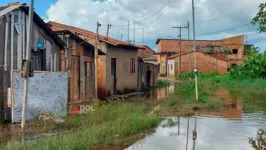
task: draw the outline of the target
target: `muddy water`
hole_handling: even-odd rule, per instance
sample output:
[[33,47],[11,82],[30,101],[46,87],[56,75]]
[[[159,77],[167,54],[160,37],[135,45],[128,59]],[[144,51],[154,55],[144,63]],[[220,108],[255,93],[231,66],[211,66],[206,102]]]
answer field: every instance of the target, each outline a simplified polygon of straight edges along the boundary
[[[244,91],[228,90],[221,88],[212,93],[213,98],[224,100],[229,104],[229,108],[222,112],[200,112],[196,115],[190,118],[173,118],[164,120],[152,135],[148,136],[127,148],[127,150],[162,150],[160,149],[169,150],[167,149],[184,150],[188,149],[203,150],[251,150],[257,146],[257,149],[262,150],[266,149],[266,134],[261,138],[257,134],[261,128],[266,132],[266,91]],[[196,127],[197,137],[193,145],[193,131],[195,127],[195,119],[197,118]],[[166,93],[159,96],[159,97],[166,96],[170,91],[166,89]]]

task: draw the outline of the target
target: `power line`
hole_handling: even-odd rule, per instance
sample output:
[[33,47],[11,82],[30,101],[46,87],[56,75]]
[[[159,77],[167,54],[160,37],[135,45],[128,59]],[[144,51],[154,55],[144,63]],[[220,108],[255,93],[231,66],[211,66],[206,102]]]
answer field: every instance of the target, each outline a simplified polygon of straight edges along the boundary
[[244,27],[245,26],[252,25],[249,23],[235,27],[223,30],[212,32],[207,33],[197,34],[197,36],[200,35],[205,35],[212,34],[216,33],[223,32],[235,29]]
[[[145,21],[151,18],[160,12],[167,7],[171,0],[168,0],[168,1],[165,6],[160,9],[150,16],[140,21],[136,21],[136,23],[140,23]],[[125,25],[113,25],[113,27],[124,27],[129,25],[127,24],[123,24]],[[132,25],[134,24],[129,24]]]

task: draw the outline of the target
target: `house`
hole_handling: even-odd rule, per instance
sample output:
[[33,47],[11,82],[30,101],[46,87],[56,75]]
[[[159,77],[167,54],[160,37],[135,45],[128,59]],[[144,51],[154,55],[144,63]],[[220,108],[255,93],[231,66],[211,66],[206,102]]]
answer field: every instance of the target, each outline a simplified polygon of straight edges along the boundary
[[157,53],[148,46],[146,45],[139,45],[139,47],[141,47],[138,51],[138,57],[141,58],[145,58],[152,57]]
[[[36,119],[39,115],[48,113],[54,115],[66,115],[67,109],[66,102],[67,104],[67,92],[68,88],[67,81],[67,73],[61,71],[60,64],[60,52],[64,52],[64,42],[58,37],[56,33],[52,31],[46,23],[34,11],[33,18],[32,38],[30,68],[33,75],[29,80],[27,119],[28,120]],[[22,62],[26,56],[26,41],[27,37],[26,32],[27,29],[29,8],[25,3],[13,3],[0,7],[0,84],[0,112],[5,112],[2,115],[5,120],[15,122],[20,122],[21,117],[23,90],[23,79],[20,74],[22,67]]]
[[[238,35],[240,36],[231,37],[219,40],[196,40],[196,47],[197,55],[201,55],[198,57],[203,57],[203,59],[205,64],[212,63],[214,59],[220,60],[216,63],[223,63],[220,65],[216,65],[219,69],[221,74],[223,74],[230,70],[233,66],[237,65],[241,65],[247,58],[247,56],[245,56],[245,52],[250,49],[254,45],[250,44],[245,44],[245,35]],[[179,52],[181,52],[181,62],[188,64],[184,64],[182,71],[188,71],[189,67],[193,69],[195,66],[188,66],[189,62],[194,62],[191,56],[190,61],[184,62],[183,61],[182,57],[184,54],[188,56],[190,54],[188,50],[193,51],[193,40],[181,40],[181,42],[176,39],[157,39],[156,43],[158,46],[158,54],[157,52],[158,59],[157,59],[160,66],[160,74],[163,75],[167,75],[167,74],[176,76],[177,74],[178,66],[176,61],[172,60],[179,56]],[[202,64],[201,70],[206,73],[214,71],[212,69],[208,69],[209,66],[204,67]],[[219,68],[220,66],[224,66],[224,62],[227,62],[226,71],[224,71],[224,68]],[[181,50],[179,44],[179,43],[181,43]],[[172,71],[175,70],[175,72]]]
[[[60,56],[61,68],[64,72],[65,71],[69,72],[69,89],[68,105],[72,106],[73,110],[79,110],[81,104],[87,104],[91,99],[95,98],[95,71],[94,67],[95,67],[94,61],[95,57],[94,52],[94,46],[85,39],[81,38],[77,35],[68,30],[59,30],[55,31],[60,38],[66,43],[66,51],[62,51]],[[104,55],[104,53],[99,50],[98,53],[100,55]],[[77,109],[73,109],[76,105]],[[76,113],[75,111],[72,113]]]
[[[97,63],[98,63],[98,78],[97,76],[98,84],[98,98],[105,98],[112,95],[128,93],[133,92],[138,90],[139,84],[138,79],[139,81],[138,74],[138,51],[140,47],[118,40],[108,37],[99,34],[99,49],[107,55],[99,56]],[[55,22],[49,22],[50,26],[54,31],[63,30],[68,30],[82,38],[90,39],[89,42],[94,45],[95,41],[96,33],[82,29],[76,27],[70,26]]]
[[139,64],[139,68],[141,68],[139,72],[139,79],[142,79],[140,80],[139,81],[139,88],[147,87],[158,84],[157,83],[158,77],[158,69],[157,56],[155,56],[156,52],[146,45],[140,45],[139,47],[143,48],[141,49],[139,49],[138,52]]

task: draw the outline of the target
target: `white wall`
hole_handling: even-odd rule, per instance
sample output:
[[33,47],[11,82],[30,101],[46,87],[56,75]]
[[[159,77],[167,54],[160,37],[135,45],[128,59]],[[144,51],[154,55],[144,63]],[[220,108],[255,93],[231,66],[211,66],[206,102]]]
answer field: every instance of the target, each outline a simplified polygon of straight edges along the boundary
[[[37,119],[39,115],[44,114],[58,115],[63,116],[67,115],[67,111],[68,81],[68,77],[66,72],[34,72],[34,77],[29,78],[29,84],[27,110],[27,120],[32,120]],[[18,71],[13,73],[14,95],[14,99],[12,103],[13,107],[12,108],[12,123],[21,121],[22,106],[23,96],[23,90],[24,80],[20,75]]]
[[167,75],[170,76],[175,76],[175,59],[168,59],[167,62]]

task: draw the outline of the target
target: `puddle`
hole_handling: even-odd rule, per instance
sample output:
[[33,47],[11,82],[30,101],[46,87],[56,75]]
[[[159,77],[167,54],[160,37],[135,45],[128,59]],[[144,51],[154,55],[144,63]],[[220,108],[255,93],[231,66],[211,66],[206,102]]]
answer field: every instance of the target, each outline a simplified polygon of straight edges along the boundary
[[[247,150],[253,149],[260,150],[266,149],[266,135],[258,136],[259,132],[266,131],[266,92],[249,91],[229,90],[221,88],[211,94],[215,99],[225,100],[229,105],[227,110],[222,112],[202,112],[190,118],[178,117],[172,118],[172,122],[167,119],[161,122],[161,123],[154,133],[137,142],[125,150],[159,150],[163,149],[166,150],[177,149],[184,150],[188,149],[193,150]],[[195,118],[197,118],[196,126],[197,128],[197,138],[194,145],[193,142],[193,131],[195,127]],[[263,128],[263,131],[259,130]]]

